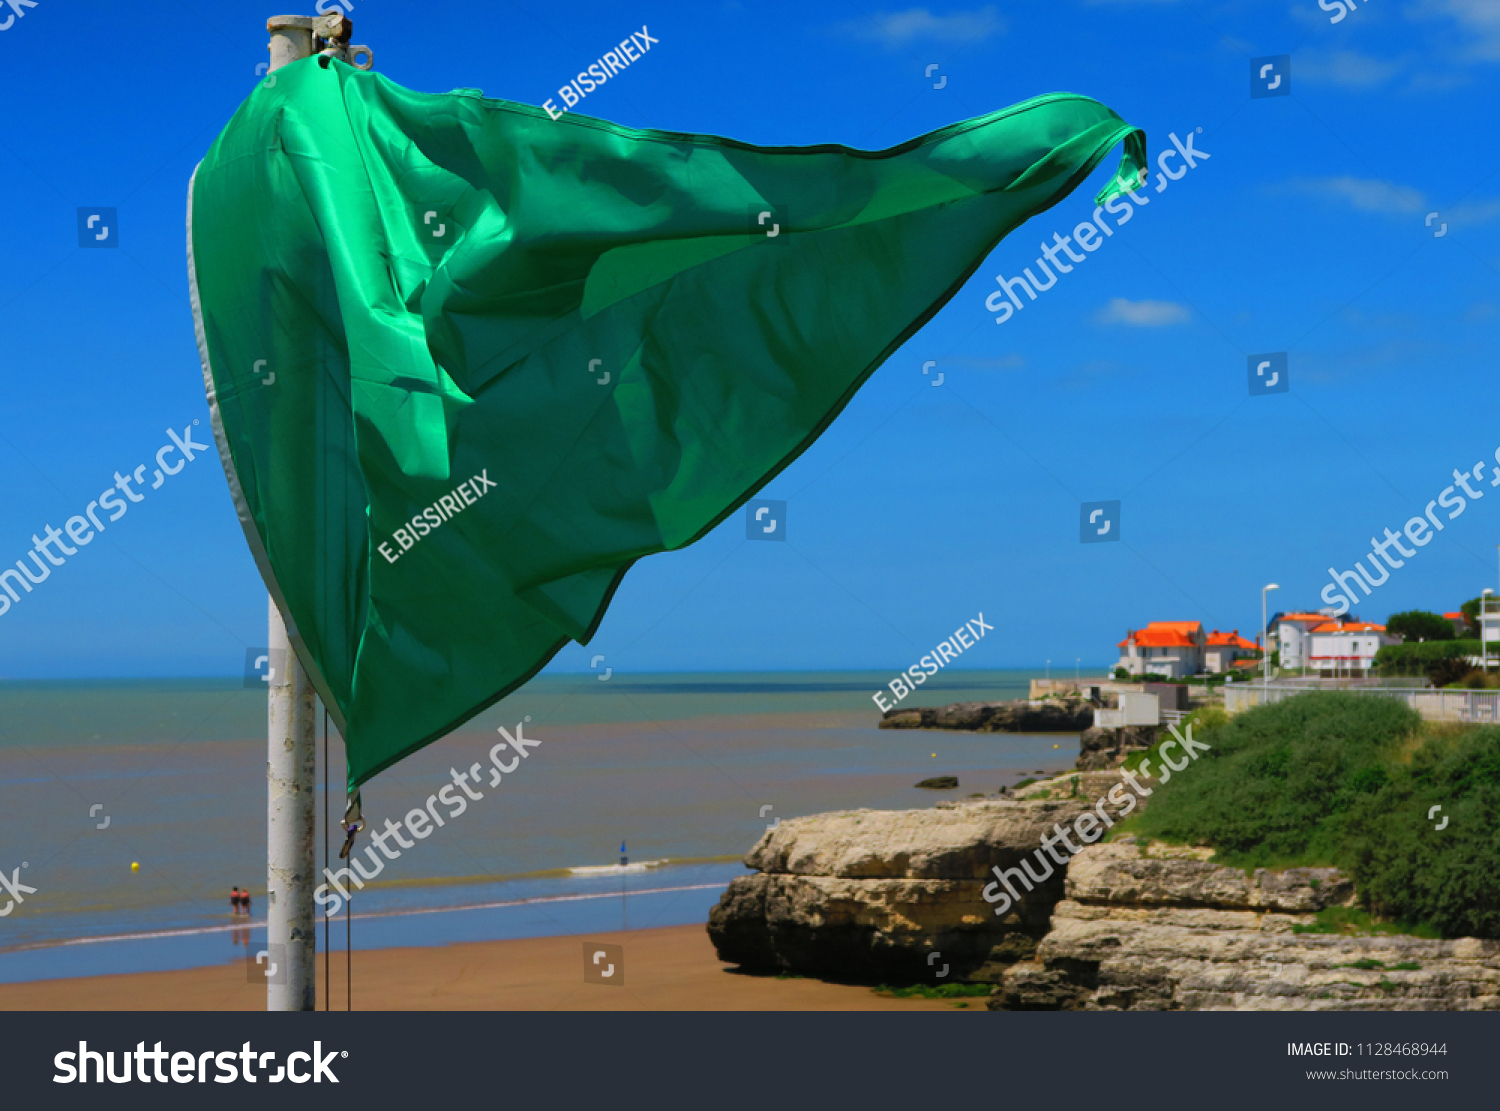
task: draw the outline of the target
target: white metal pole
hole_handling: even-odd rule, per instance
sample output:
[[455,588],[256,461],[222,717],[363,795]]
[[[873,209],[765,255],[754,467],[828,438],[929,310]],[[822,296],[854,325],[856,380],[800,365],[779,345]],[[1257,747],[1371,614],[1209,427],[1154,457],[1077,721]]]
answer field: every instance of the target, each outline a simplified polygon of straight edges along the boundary
[[268,625],[271,662],[280,671],[272,677],[268,693],[267,926],[267,1009],[273,1011],[315,1010],[315,934],[314,917],[316,764],[314,690],[291,645],[281,613],[271,599]]
[[[281,669],[271,678],[268,701],[267,1004],[267,1011],[315,1010],[316,1006],[316,940],[314,920],[316,760],[314,690],[292,647],[282,615],[273,598],[269,600],[268,641],[272,666]],[[268,20],[270,71],[313,54],[312,17],[279,16]]]

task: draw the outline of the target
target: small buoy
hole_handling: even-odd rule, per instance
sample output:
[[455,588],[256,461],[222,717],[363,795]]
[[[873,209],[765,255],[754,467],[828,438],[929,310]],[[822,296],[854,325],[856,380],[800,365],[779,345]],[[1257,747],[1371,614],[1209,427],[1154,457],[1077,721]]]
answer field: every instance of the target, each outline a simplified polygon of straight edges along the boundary
[[932,758],[935,758],[937,756],[935,755],[937,754],[933,753],[931,754]]
[[132,862],[131,867],[132,872],[137,872],[140,870],[140,866],[138,862]]
[[1059,746],[1058,744],[1054,744],[1052,747],[1055,749],[1059,748]]

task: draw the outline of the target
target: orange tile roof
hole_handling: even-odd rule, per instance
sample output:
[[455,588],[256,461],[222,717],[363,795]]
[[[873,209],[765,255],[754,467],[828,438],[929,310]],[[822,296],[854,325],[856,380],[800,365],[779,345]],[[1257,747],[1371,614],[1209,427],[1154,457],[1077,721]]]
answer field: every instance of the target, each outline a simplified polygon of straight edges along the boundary
[[1214,630],[1210,635],[1207,642],[1209,646],[1230,646],[1248,650],[1259,651],[1259,645],[1238,635],[1237,630],[1230,633],[1224,633]]
[[1193,635],[1201,632],[1201,622],[1152,622],[1144,629],[1129,632],[1125,641],[1120,642],[1119,647],[1124,648],[1132,643],[1145,647],[1197,647],[1197,641]]
[[1321,623],[1328,621],[1327,615],[1315,613],[1290,613],[1281,615],[1278,620],[1283,621],[1313,621]]
[[1458,612],[1447,612],[1442,615],[1445,618],[1450,620],[1459,619],[1466,619],[1464,614],[1460,611]]
[[1127,647],[1132,643],[1144,647],[1195,647],[1197,642],[1185,634],[1164,630],[1155,631],[1147,629],[1132,633],[1130,637],[1120,643],[1118,647]]
[[1333,633],[1346,632],[1350,633],[1385,632],[1385,626],[1365,622],[1342,624],[1330,621],[1313,629],[1312,633]]

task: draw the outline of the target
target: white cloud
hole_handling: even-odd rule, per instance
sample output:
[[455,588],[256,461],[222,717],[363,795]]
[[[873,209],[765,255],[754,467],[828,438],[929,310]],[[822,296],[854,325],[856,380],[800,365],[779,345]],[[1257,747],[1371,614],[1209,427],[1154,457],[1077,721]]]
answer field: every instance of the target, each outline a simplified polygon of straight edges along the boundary
[[[1474,65],[1500,62],[1500,0],[1416,0],[1396,7],[1372,7],[1369,0],[1355,6],[1353,0],[1344,0],[1350,10],[1335,30],[1339,33],[1333,41],[1346,43],[1357,27],[1363,30],[1380,25],[1387,17],[1403,19],[1405,27],[1384,26],[1406,49],[1390,57],[1378,57],[1353,49],[1321,50],[1304,48],[1295,52],[1294,77],[1361,91],[1400,81],[1405,92],[1442,93],[1469,83]],[[1319,11],[1312,1],[1300,2],[1293,7],[1293,17],[1306,26],[1327,29],[1327,11]]]
[[982,40],[1006,28],[993,4],[979,9],[935,15],[924,7],[895,12],[877,12],[872,15],[835,25],[834,31],[841,36],[859,41],[877,42],[891,49],[922,43],[936,43],[962,45]]
[[1418,17],[1448,17],[1454,21],[1466,39],[1459,52],[1467,58],[1485,61],[1500,61],[1500,4],[1493,0],[1425,0],[1414,11]]
[[1449,207],[1430,201],[1420,190],[1382,180],[1341,176],[1315,179],[1297,179],[1286,185],[1273,188],[1272,193],[1294,192],[1333,199],[1342,205],[1360,212],[1417,219],[1435,211],[1434,226],[1439,219],[1455,229],[1474,227],[1493,223],[1500,219],[1500,198],[1466,200]]
[[1188,307],[1171,302],[1146,300],[1132,302],[1125,298],[1113,298],[1094,318],[1098,324],[1122,324],[1133,327],[1164,327],[1186,322],[1191,314]]
[[1420,214],[1427,211],[1427,202],[1420,191],[1377,179],[1364,179],[1346,176],[1295,180],[1290,187],[1294,191],[1333,198],[1358,211],[1391,215],[1404,215]]
[[1462,202],[1449,210],[1439,210],[1441,216],[1456,228],[1470,227],[1491,223],[1500,217],[1500,198],[1481,201]]
[[1353,50],[1340,50],[1324,53],[1309,50],[1299,52],[1294,61],[1294,79],[1337,85],[1348,88],[1368,89],[1385,83],[1407,67],[1404,61],[1382,59]]

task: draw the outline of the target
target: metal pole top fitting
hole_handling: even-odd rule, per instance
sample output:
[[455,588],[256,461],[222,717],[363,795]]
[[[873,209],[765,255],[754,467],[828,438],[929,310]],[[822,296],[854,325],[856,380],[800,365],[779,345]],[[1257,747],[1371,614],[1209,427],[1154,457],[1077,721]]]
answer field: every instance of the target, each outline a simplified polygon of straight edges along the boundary
[[373,69],[373,51],[368,46],[350,44],[353,22],[342,11],[315,16],[302,16],[284,15],[271,17],[267,22],[267,31],[275,38],[307,35],[311,41],[309,54],[315,53],[334,58],[359,69],[368,70]]

